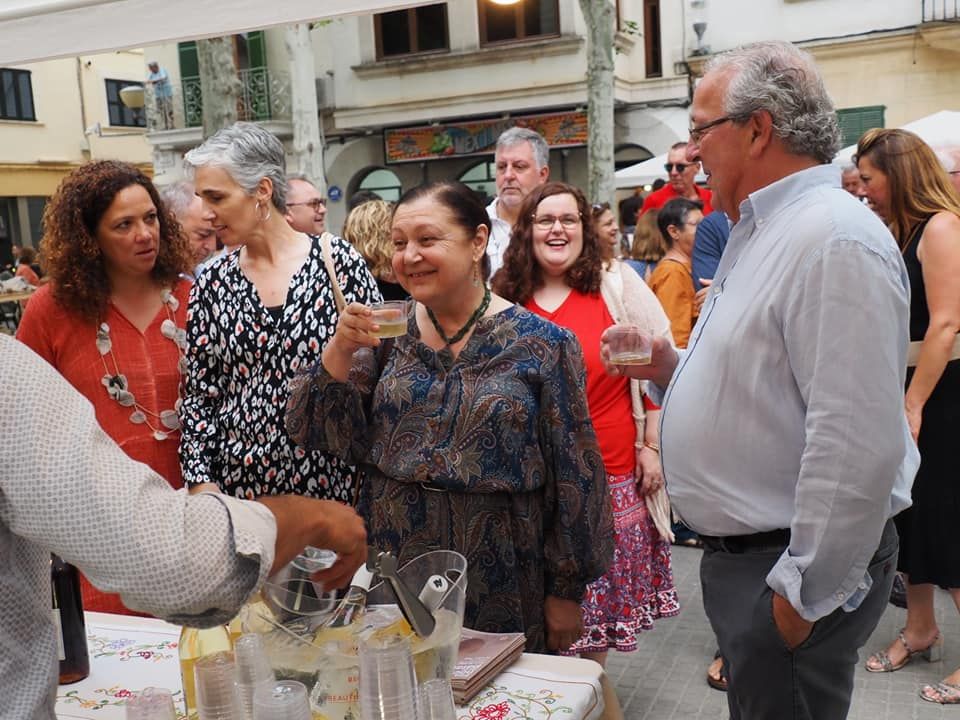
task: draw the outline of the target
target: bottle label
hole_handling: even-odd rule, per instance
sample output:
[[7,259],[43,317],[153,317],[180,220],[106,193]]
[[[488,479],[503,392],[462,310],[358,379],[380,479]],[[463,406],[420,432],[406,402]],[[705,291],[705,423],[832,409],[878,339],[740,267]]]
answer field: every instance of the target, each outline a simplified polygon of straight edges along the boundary
[[57,649],[58,660],[63,661],[66,659],[65,654],[65,650],[63,638],[63,632],[60,612],[59,608],[53,608],[52,612],[54,623],[56,627]]

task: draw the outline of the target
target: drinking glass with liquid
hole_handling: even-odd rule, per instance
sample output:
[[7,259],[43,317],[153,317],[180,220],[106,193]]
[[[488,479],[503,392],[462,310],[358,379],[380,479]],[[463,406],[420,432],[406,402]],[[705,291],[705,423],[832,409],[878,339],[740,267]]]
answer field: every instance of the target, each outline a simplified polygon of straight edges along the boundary
[[375,303],[370,306],[372,311],[372,320],[378,325],[378,329],[371,331],[372,335],[379,338],[399,337],[407,333],[407,301],[395,300]]
[[604,334],[604,338],[607,343],[609,352],[609,363],[617,365],[645,365],[651,363],[652,351],[652,336],[643,332],[640,328],[634,325],[613,325]]

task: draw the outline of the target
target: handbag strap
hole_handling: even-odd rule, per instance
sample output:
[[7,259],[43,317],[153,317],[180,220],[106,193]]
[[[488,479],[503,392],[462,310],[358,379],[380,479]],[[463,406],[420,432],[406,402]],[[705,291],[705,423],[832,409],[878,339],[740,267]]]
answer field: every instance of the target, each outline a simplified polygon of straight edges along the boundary
[[331,242],[334,237],[331,233],[325,231],[320,237],[321,248],[325,267],[330,279],[338,314],[343,312],[347,304],[338,280],[336,268],[332,257]]

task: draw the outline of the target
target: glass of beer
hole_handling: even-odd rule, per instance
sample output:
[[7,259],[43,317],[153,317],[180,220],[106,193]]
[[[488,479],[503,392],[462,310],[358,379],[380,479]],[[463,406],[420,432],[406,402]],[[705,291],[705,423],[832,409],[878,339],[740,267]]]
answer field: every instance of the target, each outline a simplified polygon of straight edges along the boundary
[[633,325],[614,325],[607,330],[604,336],[607,342],[609,350],[609,363],[617,365],[644,365],[651,363],[652,345],[652,336],[645,333],[638,327]]
[[386,338],[402,336],[407,333],[407,301],[395,300],[375,303],[370,306],[373,314],[372,320],[378,325],[378,329],[371,331],[372,335],[379,338]]

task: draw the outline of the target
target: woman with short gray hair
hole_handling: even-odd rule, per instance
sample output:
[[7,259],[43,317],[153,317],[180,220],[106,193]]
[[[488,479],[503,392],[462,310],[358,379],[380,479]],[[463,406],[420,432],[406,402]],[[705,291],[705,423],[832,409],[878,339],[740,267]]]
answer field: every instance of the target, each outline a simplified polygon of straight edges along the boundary
[[204,204],[204,215],[227,246],[242,246],[218,259],[198,279],[191,292],[188,315],[188,369],[181,415],[183,427],[180,454],[186,484],[216,483],[225,493],[247,498],[265,494],[292,493],[351,502],[356,492],[355,468],[330,455],[298,447],[285,431],[282,413],[287,401],[287,382],[298,368],[312,360],[333,334],[338,317],[334,287],[324,261],[324,247],[328,249],[346,301],[368,303],[381,297],[363,259],[343,240],[326,233],[322,238],[297,232],[285,222],[286,174],[283,144],[258,124],[239,122],[220,131],[185,156],[185,165]]

